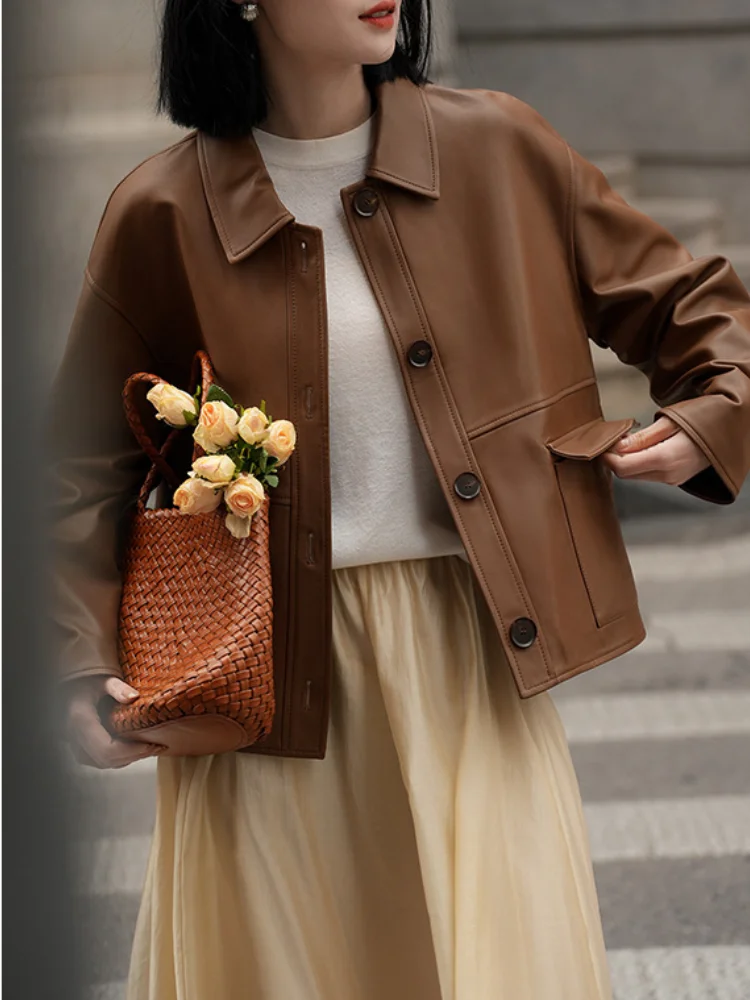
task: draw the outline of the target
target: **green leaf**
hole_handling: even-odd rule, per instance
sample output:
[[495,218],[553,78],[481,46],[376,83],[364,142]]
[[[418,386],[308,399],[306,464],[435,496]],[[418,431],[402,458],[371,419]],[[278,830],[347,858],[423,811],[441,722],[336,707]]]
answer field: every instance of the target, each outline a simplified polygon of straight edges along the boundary
[[265,400],[261,400],[260,409],[266,416],[266,402]]
[[277,456],[269,456],[268,453],[264,452],[266,455],[266,466],[270,468],[272,466],[278,462]]
[[216,384],[212,384],[208,390],[207,401],[221,401],[233,408],[235,404],[231,396],[221,387]]
[[277,475],[269,474],[264,477],[265,478],[265,482],[268,486],[273,487],[278,486],[279,478]]
[[195,413],[187,410],[183,410],[183,416],[187,424],[191,426],[195,425],[197,423],[197,419]]

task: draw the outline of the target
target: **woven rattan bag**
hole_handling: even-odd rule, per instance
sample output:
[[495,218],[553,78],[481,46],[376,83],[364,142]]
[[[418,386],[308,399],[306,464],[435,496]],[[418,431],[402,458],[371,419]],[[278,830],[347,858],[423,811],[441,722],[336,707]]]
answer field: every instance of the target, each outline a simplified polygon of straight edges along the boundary
[[[153,463],[140,491],[129,525],[122,567],[123,585],[119,616],[120,663],[124,679],[140,693],[138,699],[126,706],[117,706],[109,717],[110,728],[116,736],[168,746],[166,755],[193,755],[233,751],[249,745],[270,732],[274,711],[272,640],[273,609],[269,543],[269,495],[252,518],[250,536],[236,539],[226,528],[222,511],[185,515],[176,507],[149,508],[146,503],[160,479],[174,488],[179,481],[166,459],[180,430],[171,430],[160,450],[154,445],[139,415],[136,392],[139,385],[164,381],[142,372],[128,378],[123,391],[125,410],[135,436]],[[207,353],[199,350],[194,359],[191,390],[200,378],[202,402],[215,378]],[[194,457],[204,454],[196,443]]]

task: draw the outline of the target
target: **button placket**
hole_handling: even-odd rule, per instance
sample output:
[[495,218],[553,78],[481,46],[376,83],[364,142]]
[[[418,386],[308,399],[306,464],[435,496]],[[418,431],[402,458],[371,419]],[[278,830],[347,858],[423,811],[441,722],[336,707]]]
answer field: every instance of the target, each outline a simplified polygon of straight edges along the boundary
[[354,210],[360,217],[367,218],[374,216],[378,210],[380,202],[379,195],[375,189],[368,187],[364,187],[355,193],[352,200]]
[[529,648],[534,642],[537,635],[537,627],[535,623],[532,619],[525,617],[519,617],[513,621],[510,627],[510,637],[513,644],[519,648]]
[[466,500],[474,499],[479,493],[481,488],[481,483],[477,476],[470,472],[466,472],[459,475],[454,482],[454,489],[458,496]]
[[417,340],[410,345],[407,352],[407,358],[410,364],[414,367],[424,367],[428,365],[432,359],[433,353],[431,345],[426,340]]

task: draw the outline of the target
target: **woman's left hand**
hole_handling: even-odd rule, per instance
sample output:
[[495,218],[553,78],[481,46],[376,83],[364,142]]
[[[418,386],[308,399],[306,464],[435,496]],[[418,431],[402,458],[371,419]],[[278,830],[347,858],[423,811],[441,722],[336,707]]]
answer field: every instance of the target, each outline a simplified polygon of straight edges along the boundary
[[626,479],[656,481],[674,485],[682,484],[711,464],[701,450],[685,432],[672,420],[661,415],[654,423],[622,438],[602,456],[602,460],[619,478]]

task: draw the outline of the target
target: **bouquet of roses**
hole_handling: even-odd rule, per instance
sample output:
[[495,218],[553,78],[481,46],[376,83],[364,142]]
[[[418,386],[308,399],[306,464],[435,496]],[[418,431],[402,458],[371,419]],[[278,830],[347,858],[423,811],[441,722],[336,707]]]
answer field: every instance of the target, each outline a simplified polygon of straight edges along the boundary
[[172,502],[185,514],[206,513],[217,509],[222,501],[227,509],[226,526],[234,537],[243,538],[250,534],[250,521],[266,497],[265,488],[278,486],[278,470],[291,456],[296,444],[296,429],[289,420],[274,420],[266,412],[265,399],[259,407],[243,408],[220,386],[212,383],[202,406],[200,385],[194,396],[166,382],[161,382],[149,390],[147,398],[157,410],[157,418],[175,428],[194,426],[193,438],[206,454],[194,460],[187,479],[175,491]]

